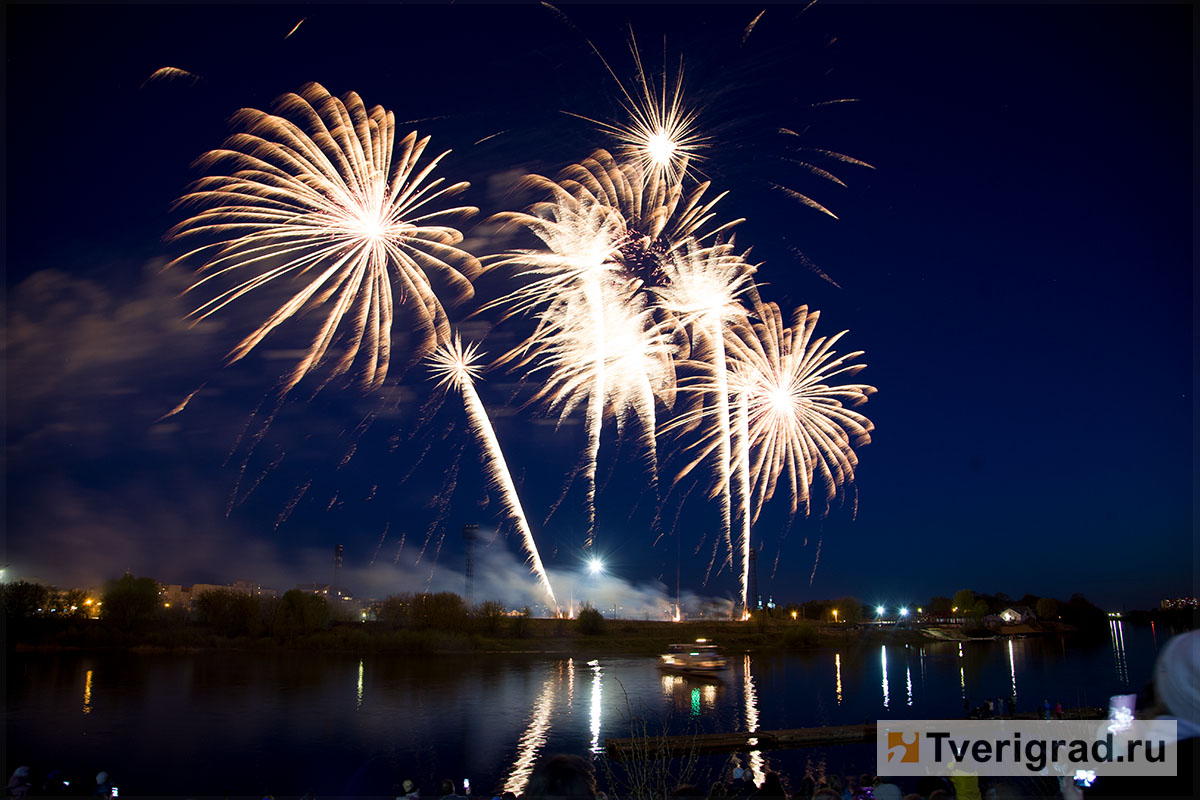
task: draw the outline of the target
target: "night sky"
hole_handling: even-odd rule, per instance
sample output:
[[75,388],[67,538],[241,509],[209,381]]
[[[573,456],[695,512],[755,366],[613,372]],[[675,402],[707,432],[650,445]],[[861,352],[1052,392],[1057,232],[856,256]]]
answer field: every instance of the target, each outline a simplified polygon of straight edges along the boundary
[[[761,592],[783,602],[853,594],[870,603],[915,603],[960,589],[1067,597],[1080,591],[1102,606],[1143,607],[1197,590],[1193,512],[1192,11],[1190,5],[771,5],[745,37],[761,6],[476,5],[434,6],[6,6],[6,578],[36,578],[62,586],[93,586],[128,569],[167,583],[254,581],[281,588],[332,580],[332,547],[345,544],[344,584],[361,595],[463,587],[462,524],[480,524],[476,595],[523,604],[539,597],[515,536],[486,488],[478,449],[455,396],[441,402],[422,366],[393,374],[382,391],[304,382],[277,407],[277,382],[309,340],[302,325],[277,331],[248,359],[226,368],[222,356],[274,308],[266,291],[193,328],[187,268],[161,269],[179,251],[162,237],[183,216],[170,206],[199,174],[192,162],[227,137],[237,108],[262,108],[310,80],[395,111],[399,130],[432,134],[431,154],[451,149],[436,174],[473,183],[468,199],[487,215],[526,203],[510,187],[526,171],[549,175],[613,142],[577,115],[619,121],[619,88],[587,42],[591,41],[623,81],[631,80],[630,26],[651,71],[684,60],[684,87],[712,141],[699,168],[726,197],[716,207],[721,219],[746,218],[736,241],[752,250],[762,295],[788,311],[804,302],[822,311],[818,334],[850,330],[839,349],[865,350],[863,380],[880,389],[862,409],[877,425],[845,504],[790,522],[778,496],[754,528]],[[726,600],[738,594],[738,572],[724,566],[716,506],[693,481],[667,492],[680,443],[663,436],[663,498],[656,499],[635,444],[606,426],[598,470],[597,549],[610,565],[604,578],[581,577],[585,523],[582,481],[568,481],[583,452],[582,413],[561,423],[525,402],[537,386],[497,370],[480,387],[559,595],[646,608],[676,592]],[[492,357],[515,345],[528,327],[477,312],[475,301],[450,312]],[[838,187],[796,166],[797,146],[844,152],[875,168],[824,161],[847,185]],[[481,255],[504,245],[472,222],[466,245]],[[772,183],[809,195],[838,215],[836,220],[797,203]],[[504,282],[491,275],[478,284],[478,300],[492,299]],[[167,65],[199,77],[145,82]],[[161,418],[198,389],[182,413]]]

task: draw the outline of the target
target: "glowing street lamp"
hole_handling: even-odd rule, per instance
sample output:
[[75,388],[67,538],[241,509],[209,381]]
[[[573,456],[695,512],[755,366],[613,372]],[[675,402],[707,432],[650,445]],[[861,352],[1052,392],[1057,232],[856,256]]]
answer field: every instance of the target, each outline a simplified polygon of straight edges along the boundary
[[839,622],[838,621],[838,610],[833,608],[832,613],[835,623]]
[[902,617],[906,617],[910,611],[906,608],[901,608],[899,611],[899,615]]
[[885,607],[881,606],[877,606],[876,609],[877,616],[882,617],[885,612]]

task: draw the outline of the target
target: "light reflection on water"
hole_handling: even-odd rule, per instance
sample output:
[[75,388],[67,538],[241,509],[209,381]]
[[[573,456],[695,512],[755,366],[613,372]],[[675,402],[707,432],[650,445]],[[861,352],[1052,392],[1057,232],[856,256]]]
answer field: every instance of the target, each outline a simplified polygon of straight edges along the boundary
[[[327,654],[302,658],[257,654],[133,655],[15,654],[9,658],[9,741],[26,742],[30,752],[79,752],[79,759],[145,782],[144,794],[219,794],[234,785],[247,795],[266,787],[274,794],[340,794],[347,777],[373,756],[410,775],[392,775],[381,793],[405,776],[417,780],[423,792],[435,790],[441,778],[469,775],[480,794],[502,789],[522,793],[536,760],[550,752],[601,755],[606,738],[629,737],[631,709],[638,709],[677,732],[753,731],[854,723],[896,714],[929,719],[962,717],[968,687],[981,698],[1020,693],[1026,703],[1105,706],[1108,698],[1149,677],[1158,633],[1113,622],[1109,639],[1069,646],[1058,639],[929,644],[920,648],[919,676],[913,676],[911,647],[905,652],[906,703],[891,706],[887,651],[903,645],[860,648],[819,649],[790,654],[734,654],[724,681],[691,679],[659,671],[657,657],[603,657],[588,661],[587,711],[574,701],[577,665],[572,657],[497,655],[417,659],[395,656],[344,657]],[[839,765],[853,747],[801,753],[771,752],[769,765],[797,778],[807,758],[834,771],[872,771],[873,764]],[[188,759],[222,764],[231,780],[196,787],[197,777],[180,768],[184,752]],[[757,784],[767,768],[767,754],[754,750],[729,759],[744,764]],[[126,736],[132,730],[180,729],[174,737]],[[329,741],[337,741],[343,761],[335,763],[326,751]],[[261,773],[271,778],[267,787],[241,785]]]

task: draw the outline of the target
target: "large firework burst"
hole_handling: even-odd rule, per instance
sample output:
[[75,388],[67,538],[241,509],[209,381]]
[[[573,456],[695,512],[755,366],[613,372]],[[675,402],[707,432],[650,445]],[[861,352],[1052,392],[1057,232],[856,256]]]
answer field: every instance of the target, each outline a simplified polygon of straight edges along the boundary
[[193,291],[220,278],[232,282],[192,313],[201,320],[256,289],[281,278],[295,282],[295,293],[228,354],[231,362],[242,358],[279,325],[313,307],[328,308],[310,347],[285,381],[285,392],[322,363],[335,340],[344,347],[331,368],[332,375],[344,374],[364,350],[363,382],[378,386],[386,376],[390,358],[395,284],[415,338],[415,358],[450,336],[444,305],[472,296],[471,278],[480,271],[478,260],[457,247],[463,237],[458,229],[441,223],[476,213],[472,207],[438,208],[446,198],[467,189],[465,181],[451,185],[428,177],[446,153],[419,165],[430,138],[410,133],[396,144],[394,114],[378,106],[368,110],[355,92],[337,98],[315,82],[277,100],[274,114],[243,108],[233,119],[241,131],[201,158],[199,164],[218,173],[198,180],[178,204],[200,209],[169,232],[170,238],[198,244],[174,262],[198,261],[200,265]]

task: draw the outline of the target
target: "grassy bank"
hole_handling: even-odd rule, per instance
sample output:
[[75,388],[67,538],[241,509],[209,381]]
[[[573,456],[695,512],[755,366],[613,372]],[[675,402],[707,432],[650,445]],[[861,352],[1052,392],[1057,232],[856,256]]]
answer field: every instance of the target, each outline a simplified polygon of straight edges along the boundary
[[795,651],[818,647],[916,643],[928,641],[917,632],[877,629],[856,630],[850,627],[799,621],[736,622],[728,621],[680,622],[606,620],[598,632],[584,633],[575,620],[525,619],[516,633],[503,624],[490,630],[478,625],[460,630],[399,630],[377,623],[335,622],[318,631],[288,637],[272,636],[225,636],[203,625],[189,622],[155,623],[133,630],[122,630],[101,620],[62,621],[36,620],[8,628],[7,646],[14,651],[83,651],[117,649],[153,652],[220,650],[272,651],[291,650],[367,653],[413,653],[428,654],[472,652],[509,653],[658,655],[671,644],[703,638],[713,639],[727,652]]

